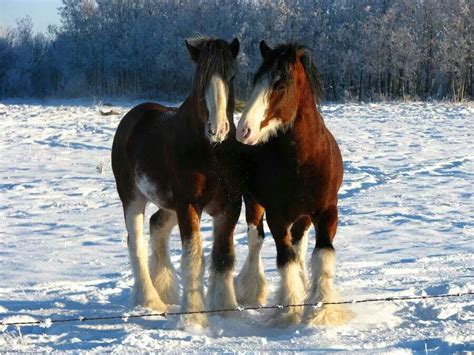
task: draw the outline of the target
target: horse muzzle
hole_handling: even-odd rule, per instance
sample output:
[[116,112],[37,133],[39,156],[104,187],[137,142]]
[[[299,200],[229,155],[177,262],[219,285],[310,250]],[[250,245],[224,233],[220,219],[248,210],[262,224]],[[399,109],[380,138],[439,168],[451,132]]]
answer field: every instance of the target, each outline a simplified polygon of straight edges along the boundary
[[207,131],[207,136],[210,142],[213,143],[220,143],[224,141],[227,137],[228,134],[230,130],[230,127],[228,122],[224,122],[215,126],[210,123],[208,124]]
[[250,127],[246,125],[245,124],[242,128],[239,123],[238,129],[237,127],[236,137],[237,141],[247,145],[255,145],[258,141],[258,132],[256,132]]

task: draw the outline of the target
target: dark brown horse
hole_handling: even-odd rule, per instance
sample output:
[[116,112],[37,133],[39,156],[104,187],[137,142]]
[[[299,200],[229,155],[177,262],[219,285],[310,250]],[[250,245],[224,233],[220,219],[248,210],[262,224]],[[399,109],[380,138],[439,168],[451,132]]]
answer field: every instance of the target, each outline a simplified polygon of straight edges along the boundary
[[[315,65],[308,49],[297,44],[284,44],[271,49],[263,40],[260,45],[263,62],[256,74],[254,88],[237,128],[237,140],[250,146],[249,189],[253,199],[263,206],[260,210],[262,215],[265,207],[269,227],[276,243],[277,253],[277,265],[282,278],[276,301],[281,304],[332,302],[338,301],[338,296],[333,284],[335,273],[335,254],[332,242],[336,233],[338,218],[338,192],[343,176],[343,164],[339,148],[334,138],[325,125],[316,105],[320,96],[320,83]],[[341,324],[351,318],[351,312],[339,305],[325,305],[317,309],[307,308],[304,314],[300,307],[292,307],[287,312],[279,310],[273,315],[272,323],[284,325],[301,321],[301,317],[308,324]],[[304,255],[306,248],[302,236],[306,235],[311,223],[316,227],[316,244],[311,261],[312,273],[311,284],[307,294],[304,267]],[[255,218],[250,218],[248,224],[255,224]]]
[[[233,232],[241,210],[241,169],[238,163],[239,144],[235,139],[235,126],[233,122],[235,60],[239,50],[239,43],[236,38],[230,44],[222,40],[201,38],[185,42],[191,57],[197,66],[191,94],[177,110],[152,103],[141,104],[127,113],[120,123],[114,139],[112,151],[112,165],[118,191],[123,206],[128,236],[129,253],[134,276],[134,298],[136,304],[160,311],[166,311],[166,304],[177,304],[178,298],[175,271],[168,254],[168,239],[174,225],[179,226],[183,250],[181,267],[184,286],[182,301],[182,311],[197,311],[205,309],[203,291],[204,260],[201,243],[200,226],[201,213],[205,211],[214,218],[213,244],[208,306],[213,309],[237,307],[232,276],[234,263]],[[148,248],[143,234],[144,210],[149,201],[160,208],[150,219],[150,233],[152,256],[150,271],[148,265]],[[184,323],[207,325],[207,317],[203,314],[192,314],[183,318]]]

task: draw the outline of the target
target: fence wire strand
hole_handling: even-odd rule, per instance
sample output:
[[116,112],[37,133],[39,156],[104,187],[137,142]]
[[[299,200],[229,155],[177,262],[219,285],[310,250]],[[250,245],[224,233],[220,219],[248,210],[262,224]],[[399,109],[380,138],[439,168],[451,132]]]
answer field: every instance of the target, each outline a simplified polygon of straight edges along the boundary
[[195,314],[211,314],[233,312],[239,312],[253,310],[282,309],[293,307],[311,307],[320,308],[327,305],[334,305],[353,304],[379,302],[408,301],[415,301],[420,300],[467,296],[474,295],[474,291],[462,292],[449,294],[410,296],[397,296],[381,298],[372,298],[356,300],[336,302],[291,304],[283,305],[255,306],[212,310],[187,311],[151,313],[127,314],[107,316],[87,317],[83,317],[56,319],[50,319],[30,321],[8,322],[1,320],[0,325],[7,326],[13,325],[17,326],[26,325],[48,325],[57,323],[80,322],[84,322],[108,320],[117,320],[121,319],[125,321],[131,318],[161,317],[186,315]]

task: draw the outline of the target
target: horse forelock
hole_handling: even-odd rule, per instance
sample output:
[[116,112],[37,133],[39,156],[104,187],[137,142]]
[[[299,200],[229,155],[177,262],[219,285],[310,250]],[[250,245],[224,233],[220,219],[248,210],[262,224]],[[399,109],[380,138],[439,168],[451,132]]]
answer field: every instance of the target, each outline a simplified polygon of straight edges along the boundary
[[263,77],[268,76],[273,79],[275,75],[279,74],[284,84],[288,84],[293,78],[290,71],[291,65],[295,63],[298,53],[300,56],[300,61],[302,65],[316,101],[317,103],[321,99],[322,91],[322,87],[317,68],[314,61],[310,50],[306,47],[297,43],[293,42],[279,45],[272,50],[267,58],[265,58],[255,75],[253,81],[254,87]]
[[201,52],[197,63],[196,72],[194,79],[193,88],[199,97],[202,98],[212,76],[218,73],[225,82],[233,75],[236,69],[235,60],[232,56],[228,43],[224,40],[204,37],[197,37],[199,38],[190,40],[193,45],[200,49]]

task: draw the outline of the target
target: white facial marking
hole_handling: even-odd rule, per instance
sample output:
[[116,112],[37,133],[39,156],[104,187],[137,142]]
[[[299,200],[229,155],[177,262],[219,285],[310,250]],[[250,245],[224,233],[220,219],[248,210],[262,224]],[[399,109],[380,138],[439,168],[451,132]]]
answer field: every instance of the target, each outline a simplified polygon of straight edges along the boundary
[[227,115],[227,105],[228,89],[220,75],[213,75],[210,80],[208,87],[205,94],[205,99],[209,114],[208,126],[206,128],[206,133],[210,141],[214,143],[220,142],[224,140],[229,130],[229,127]]
[[260,143],[265,143],[271,138],[275,136],[281,131],[285,131],[288,129],[289,125],[285,125],[281,120],[277,118],[272,118],[267,125],[260,130],[260,135],[258,141]]
[[[245,144],[254,145],[258,143],[264,143],[277,134],[278,132],[287,128],[278,117],[271,118],[267,125],[260,129],[261,123],[265,120],[272,89],[271,79],[267,76],[260,81],[255,87],[238,124],[237,131],[237,140]],[[277,77],[274,81],[278,81]]]
[[261,122],[265,119],[265,115],[268,108],[269,99],[271,91],[270,77],[265,77],[257,83],[246,106],[241,118],[239,121],[237,129],[237,139],[241,142],[247,144],[256,144],[258,141]]

